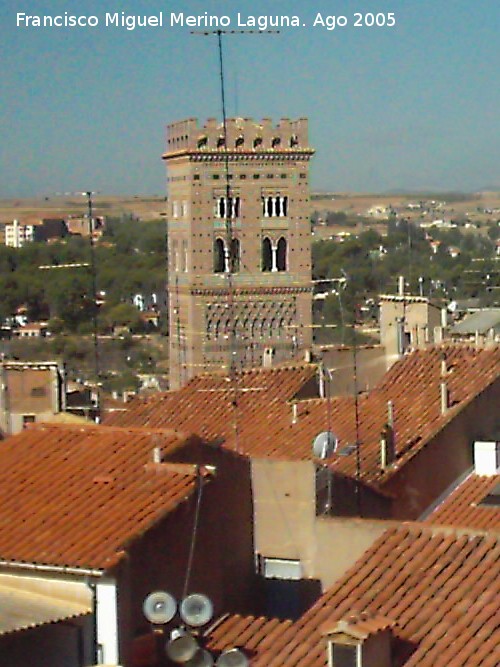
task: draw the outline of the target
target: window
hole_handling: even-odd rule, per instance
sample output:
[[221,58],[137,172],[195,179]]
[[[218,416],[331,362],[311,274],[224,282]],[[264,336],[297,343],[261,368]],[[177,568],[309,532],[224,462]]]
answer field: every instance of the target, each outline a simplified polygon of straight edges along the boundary
[[225,249],[223,240],[220,238],[216,238],[214,244],[214,273],[220,273],[224,272],[225,266]]
[[262,242],[262,261],[261,259],[262,267],[262,271],[272,271],[272,247],[270,239],[266,237]]
[[231,218],[236,218],[240,217],[240,196],[225,198],[227,197],[219,197],[216,202],[215,211],[215,216],[218,218],[227,218],[230,212]]
[[34,397],[42,397],[46,395],[46,388],[42,386],[43,387],[33,387],[31,390],[31,396]]
[[329,644],[329,667],[359,667],[361,664],[361,645],[348,645],[331,642]]
[[292,580],[300,580],[302,577],[302,570],[300,560],[296,560],[275,558],[261,557],[261,565],[262,575],[266,578],[270,578]]
[[281,237],[278,242],[277,247],[277,254],[276,263],[278,271],[287,271],[287,243],[285,238]]
[[230,259],[231,263],[231,272],[239,272],[240,268],[240,242],[238,239],[234,238],[231,243],[231,255]]
[[22,419],[23,427],[24,429],[28,424],[32,423],[35,423],[35,415],[23,415]]
[[262,196],[263,216],[266,217],[287,217],[288,213],[288,196],[273,195],[271,196]]

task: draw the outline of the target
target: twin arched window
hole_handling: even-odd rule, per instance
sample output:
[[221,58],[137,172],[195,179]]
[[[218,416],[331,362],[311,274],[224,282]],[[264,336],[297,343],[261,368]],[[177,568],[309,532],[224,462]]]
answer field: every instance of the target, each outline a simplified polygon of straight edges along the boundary
[[261,261],[262,271],[266,272],[287,271],[287,240],[282,236],[277,242],[266,237],[262,241],[262,252]]
[[232,238],[230,252],[227,251],[226,241],[219,237],[217,237],[214,242],[213,255],[213,263],[214,273],[221,273],[228,272],[230,267],[233,274],[240,271],[240,242],[237,238]]

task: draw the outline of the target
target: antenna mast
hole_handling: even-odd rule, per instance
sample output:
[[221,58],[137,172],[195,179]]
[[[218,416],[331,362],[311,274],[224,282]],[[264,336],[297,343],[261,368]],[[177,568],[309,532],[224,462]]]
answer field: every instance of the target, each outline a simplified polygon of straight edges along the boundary
[[229,149],[227,139],[227,121],[224,70],[224,63],[222,43],[222,34],[249,34],[276,33],[280,31],[256,31],[252,30],[228,31],[218,29],[214,31],[194,31],[190,33],[205,36],[217,36],[219,63],[220,93],[223,123],[224,161],[226,201],[225,206],[225,222],[226,242],[224,251],[225,271],[227,282],[227,301],[229,328],[229,355],[228,372],[232,390],[233,424],[235,440],[235,449],[239,452],[238,401],[238,389],[236,379],[236,359],[237,353],[236,346],[236,323],[234,311],[234,289],[233,276],[236,259],[235,255],[236,245],[233,241],[233,231],[232,226],[233,204],[231,193],[229,166]]

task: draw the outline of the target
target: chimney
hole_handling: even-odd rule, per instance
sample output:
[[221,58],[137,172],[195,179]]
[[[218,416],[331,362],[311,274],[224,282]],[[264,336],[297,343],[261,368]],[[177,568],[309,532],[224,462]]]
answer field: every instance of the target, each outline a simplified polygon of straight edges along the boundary
[[446,380],[448,373],[446,355],[444,350],[441,355],[441,359],[440,374],[441,378],[440,389],[441,413],[443,415],[445,415],[449,407],[449,394],[447,385]]
[[152,452],[153,459],[153,463],[158,464],[162,463],[162,455],[161,448],[157,446],[153,448],[153,454]]
[[304,359],[305,363],[311,363],[312,359],[311,349],[306,349],[304,352]]
[[449,397],[447,385],[445,381],[440,382],[440,388],[441,410],[441,415],[445,415],[448,409],[449,405]]
[[297,402],[293,402],[292,405],[292,424],[296,424],[298,420],[298,406]]
[[381,433],[380,446],[380,465],[382,470],[386,470],[394,461],[396,457],[393,428],[387,423]]
[[474,471],[476,475],[485,476],[491,476],[497,474],[500,468],[500,441],[474,441]]
[[387,403],[387,422],[388,424],[391,428],[392,429],[394,425],[393,406],[393,401],[389,400]]
[[405,286],[405,281],[404,276],[399,276],[398,283],[398,292],[399,296],[404,296]]

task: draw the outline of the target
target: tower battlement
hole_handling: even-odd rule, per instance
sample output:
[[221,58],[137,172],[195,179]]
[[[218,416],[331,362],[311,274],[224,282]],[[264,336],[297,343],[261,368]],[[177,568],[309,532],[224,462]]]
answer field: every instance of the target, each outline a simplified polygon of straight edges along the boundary
[[294,120],[283,118],[275,125],[271,119],[267,118],[258,121],[248,118],[230,118],[226,120],[227,141],[224,142],[224,126],[214,118],[209,118],[202,127],[196,118],[190,118],[167,125],[167,150],[164,157],[181,152],[203,152],[212,151],[251,152],[255,153],[270,152],[315,152],[308,146],[308,121],[305,117]]

